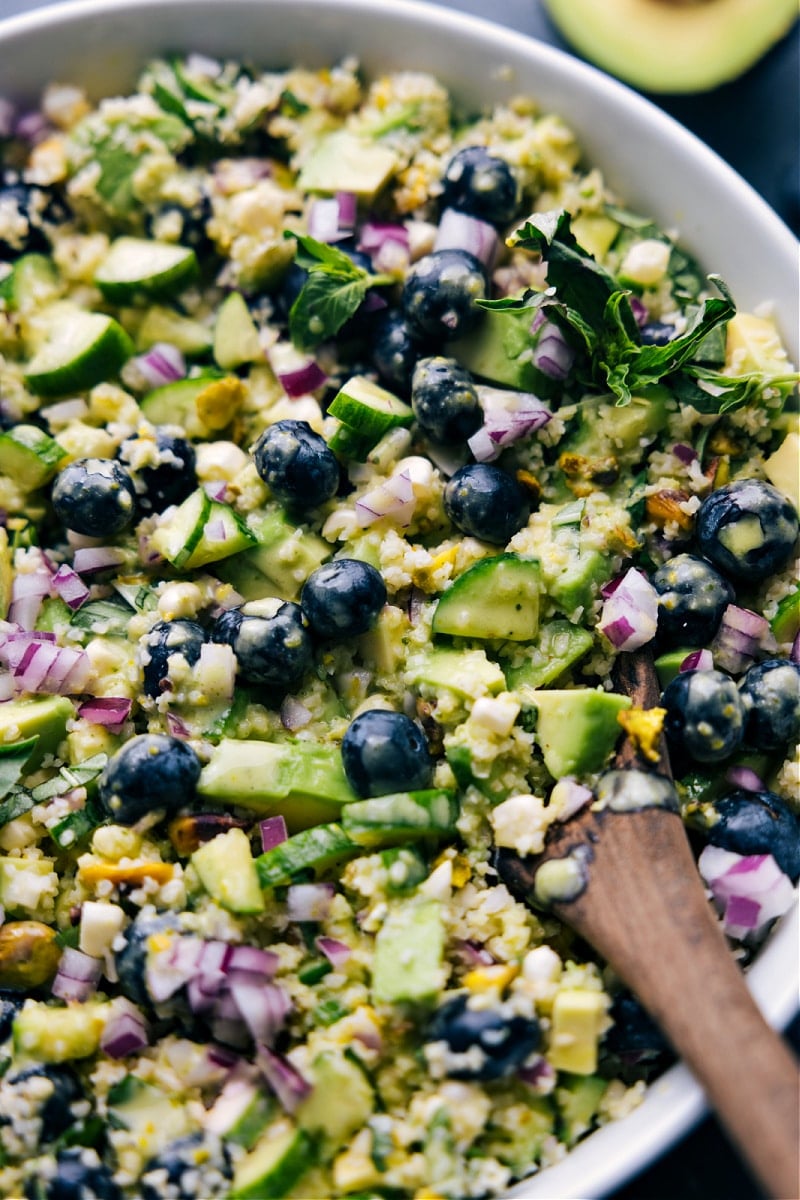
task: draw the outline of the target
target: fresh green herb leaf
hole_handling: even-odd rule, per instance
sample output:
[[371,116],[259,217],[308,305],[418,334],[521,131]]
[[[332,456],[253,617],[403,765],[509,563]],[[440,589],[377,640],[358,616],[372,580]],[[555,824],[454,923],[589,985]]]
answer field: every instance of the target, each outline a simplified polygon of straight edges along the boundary
[[28,812],[34,805],[34,800],[29,793],[21,789],[15,789],[8,794],[0,804],[0,827],[5,825]]
[[675,395],[682,403],[692,405],[698,412],[722,414],[758,400],[765,389],[793,387],[800,377],[795,373],[777,377],[754,373],[741,376],[730,376],[708,368],[693,364],[669,381]]
[[82,841],[100,825],[105,821],[105,815],[99,806],[90,801],[83,808],[68,815],[49,830],[50,836],[55,843],[62,849],[69,849]]
[[373,275],[357,265],[341,250],[307,236],[288,233],[284,236],[295,237],[298,243],[296,262],[310,274],[289,312],[289,329],[292,342],[301,350],[310,350],[323,341],[335,335],[356,312],[370,287],[391,281],[385,276]]
[[26,740],[6,745],[0,745],[0,799],[6,797],[22,776],[26,765],[38,740],[38,735]]

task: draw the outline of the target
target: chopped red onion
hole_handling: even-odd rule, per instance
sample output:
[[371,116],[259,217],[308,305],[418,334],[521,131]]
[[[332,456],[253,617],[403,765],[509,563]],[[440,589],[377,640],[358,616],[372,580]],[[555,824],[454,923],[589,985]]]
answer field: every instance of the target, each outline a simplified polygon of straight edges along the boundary
[[575,352],[566,339],[560,327],[554,322],[545,320],[538,330],[538,334],[532,357],[533,365],[550,378],[560,382],[566,381],[574,362]]
[[385,517],[391,517],[393,522],[402,528],[409,527],[417,504],[410,472],[405,469],[394,474],[388,479],[357,499],[355,505],[355,511],[359,526],[364,528]]
[[13,677],[7,673],[0,672],[0,703],[5,703],[11,700],[15,696]]
[[169,734],[173,737],[184,739],[191,737],[191,731],[181,717],[167,710],[166,717],[166,721]]
[[38,616],[44,597],[50,593],[52,576],[42,560],[42,565],[33,571],[16,573],[13,579],[8,614],[8,620],[26,630],[32,630]]
[[642,327],[649,322],[650,316],[647,308],[638,296],[632,295],[629,298],[630,306],[637,324]]
[[556,1076],[556,1071],[545,1057],[541,1055],[536,1055],[533,1060],[519,1068],[516,1074],[519,1079],[540,1093],[549,1093],[555,1084]]
[[708,844],[698,859],[698,868],[723,914],[723,927],[729,938],[740,939],[760,931],[771,921],[785,913],[794,901],[794,888],[789,878],[781,871],[772,855],[755,855],[743,856]]
[[214,501],[221,502],[225,502],[228,488],[227,482],[223,480],[214,480],[204,484],[203,487],[207,495]]
[[168,343],[159,342],[150,347],[147,352],[134,358],[132,362],[150,388],[157,388],[184,379],[187,373],[185,359],[178,348]]
[[740,673],[750,666],[764,646],[765,640],[770,633],[769,624],[765,618],[754,612],[730,603],[724,611],[720,625],[711,647],[715,663],[719,668],[732,674]]
[[634,568],[630,568],[610,596],[605,600],[598,628],[616,649],[625,651],[639,648],[652,640],[656,632],[658,608],[658,596],[653,586],[642,573]]
[[550,421],[553,413],[533,394],[495,388],[487,385],[479,385],[476,389],[484,414],[484,425],[468,440],[467,444],[477,462],[488,462],[498,457],[503,449],[542,427]]
[[263,851],[266,852],[288,840],[288,833],[285,819],[281,814],[262,819],[259,823]]
[[603,599],[606,599],[614,594],[614,593],[620,585],[624,577],[623,575],[620,575],[604,584],[600,588],[600,594]]
[[483,945],[473,940],[458,940],[456,944],[456,952],[469,968],[494,965],[497,961],[494,957]]
[[121,1059],[145,1049],[148,1044],[148,1034],[146,1022],[138,1009],[128,1001],[119,998],[112,1002],[112,1009],[100,1038],[100,1049],[111,1058]]
[[341,967],[348,961],[351,956],[352,952],[351,948],[344,943],[336,939],[321,936],[316,939],[316,948],[326,957],[333,967],[337,969]]
[[73,568],[79,574],[85,576],[90,575],[119,566],[125,561],[125,552],[115,547],[93,546],[76,548],[73,559]]
[[491,272],[496,261],[499,244],[497,231],[491,224],[455,209],[446,208],[441,216],[433,248],[434,252],[451,249],[467,251],[476,257]]
[[235,982],[230,984],[230,993],[239,1015],[256,1043],[272,1045],[283,1026],[292,1007],[290,1000],[284,989],[274,984]]
[[293,1113],[302,1101],[308,1097],[312,1090],[311,1086],[288,1060],[275,1053],[265,1046],[258,1046],[256,1050],[256,1063],[270,1087],[286,1112]]
[[175,936],[168,948],[148,956],[145,971],[145,982],[147,991],[154,1002],[158,1004],[167,1000],[189,982],[195,980],[204,945],[201,939],[193,936]]
[[568,820],[583,808],[593,799],[593,793],[589,788],[570,777],[564,777],[558,783],[558,818],[562,823]]
[[[232,1129],[237,1120],[247,1112],[257,1095],[257,1088],[251,1076],[250,1069],[239,1063],[226,1082],[211,1108],[206,1113],[203,1122],[205,1129],[222,1137]],[[221,1048],[225,1054],[231,1054],[225,1047]]]
[[64,602],[73,610],[78,609],[90,595],[90,590],[80,577],[71,567],[64,563],[60,565],[57,571],[52,577],[52,586]]
[[227,968],[229,978],[235,972],[261,977],[266,981],[274,976],[280,962],[279,956],[271,951],[250,945],[237,945],[232,946]]
[[356,193],[345,191],[337,191],[335,197],[339,211],[339,226],[343,231],[352,232],[355,228],[357,219],[358,199]]
[[44,114],[37,110],[22,114],[17,120],[14,127],[14,132],[17,137],[31,144],[36,145],[47,137],[51,133],[51,128]]
[[312,713],[307,707],[294,697],[288,696],[283,699],[280,709],[280,717],[282,726],[288,731],[293,732],[305,727],[312,719]]
[[64,947],[57,971],[51,987],[52,994],[62,1000],[83,1002],[93,994],[102,973],[102,961],[72,947]]
[[730,767],[726,773],[726,781],[743,790],[755,793],[763,792],[765,788],[764,782],[753,769],[742,765]]
[[682,443],[675,443],[672,448],[673,453],[680,462],[687,466],[697,460],[698,456],[696,451],[692,447]]
[[334,243],[350,236],[355,226],[357,211],[357,198],[354,193],[340,192],[331,198],[319,198],[314,200],[309,208],[308,221],[308,234],[319,242]]
[[52,642],[40,640],[31,636],[28,640],[8,641],[0,649],[0,659],[11,669],[17,690],[62,695],[79,693],[84,690],[92,671],[91,661],[84,650],[71,647],[59,647]]
[[800,632],[795,637],[790,655],[790,660],[796,664],[800,664]]
[[699,649],[690,652],[683,660],[680,664],[678,669],[679,673],[684,673],[696,670],[709,670],[714,668],[714,662],[712,652],[707,649]]
[[224,543],[227,539],[227,531],[225,523],[221,516],[208,521],[203,530],[203,538],[210,543]]
[[323,920],[329,915],[333,898],[335,894],[335,886],[331,883],[291,884],[287,890],[287,910],[290,921],[299,922],[318,922]]
[[111,733],[119,733],[130,714],[132,705],[132,700],[120,697],[97,697],[83,703],[78,710],[78,715],[90,722],[107,727]]
[[323,385],[327,381],[327,376],[312,358],[302,366],[295,370],[278,373],[277,377],[287,396],[291,398],[297,398],[311,393]]
[[374,257],[375,253],[381,249],[387,241],[394,241],[407,249],[409,245],[409,236],[407,228],[403,224],[375,221],[367,221],[361,226],[357,249]]

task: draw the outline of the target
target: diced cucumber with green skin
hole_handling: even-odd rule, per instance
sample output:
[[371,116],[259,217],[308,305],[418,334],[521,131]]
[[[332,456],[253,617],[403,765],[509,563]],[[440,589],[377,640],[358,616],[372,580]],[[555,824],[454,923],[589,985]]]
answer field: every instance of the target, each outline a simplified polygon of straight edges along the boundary
[[61,461],[67,457],[67,453],[58,442],[36,426],[19,424],[0,434],[0,474],[6,474],[26,491],[37,489],[49,481],[55,474]]
[[519,692],[524,701],[527,697],[527,689],[541,688],[556,681],[589,652],[595,640],[590,632],[565,620],[558,619],[541,626],[537,642],[523,663],[516,667],[507,667],[505,673],[508,688]]
[[144,416],[155,425],[180,425],[190,438],[201,440],[209,437],[211,432],[198,415],[196,403],[198,397],[213,382],[224,377],[220,371],[205,369],[201,375],[163,386],[150,392],[142,399],[140,407]]
[[583,1076],[570,1074],[561,1074],[555,1092],[555,1096],[559,1117],[560,1137],[568,1147],[572,1146],[590,1129],[603,1097],[609,1085],[609,1080],[596,1075]]
[[29,760],[29,769],[34,771],[45,754],[55,753],[66,734],[67,722],[74,717],[74,706],[67,697],[49,696],[15,701],[8,701],[0,705],[0,743],[6,743],[23,741],[38,736],[38,742]]
[[[313,1135],[321,1135],[323,1139],[323,1153],[327,1155],[343,1147],[371,1116],[375,1107],[375,1095],[364,1071],[340,1050],[325,1050],[314,1058],[310,1069],[312,1092],[299,1107],[295,1115],[299,1125]],[[331,1103],[331,1097],[336,1097],[336,1103]]]
[[355,376],[344,384],[329,406],[328,412],[359,437],[370,440],[373,446],[390,429],[400,426],[408,426],[415,420],[412,408],[392,393],[363,376]]
[[339,191],[353,192],[366,202],[372,201],[398,168],[399,161],[394,151],[376,141],[364,139],[347,130],[338,130],[324,136],[308,156],[296,185],[303,191],[333,194]]
[[238,292],[231,292],[219,307],[214,333],[213,355],[217,365],[225,370],[231,370],[248,363],[264,361],[264,351],[259,340],[258,331],[243,296]]
[[170,1095],[133,1075],[128,1074],[110,1089],[108,1096],[109,1114],[113,1122],[136,1135],[137,1142],[151,1154],[157,1149],[188,1131],[189,1123],[183,1100],[179,1095]]
[[171,344],[189,357],[197,357],[211,351],[213,344],[213,335],[211,330],[199,322],[184,316],[172,309],[158,305],[153,305],[146,312],[138,328],[135,339],[138,350],[146,350],[157,343],[164,342]]
[[363,846],[385,846],[424,838],[441,838],[455,833],[459,809],[457,799],[453,793],[438,788],[424,791],[392,794],[354,802],[345,806],[342,812],[341,823],[345,833]]
[[272,888],[290,884],[296,876],[309,870],[319,874],[363,852],[363,848],[351,840],[338,824],[326,824],[303,830],[261,855],[255,861],[262,888]]
[[365,462],[376,441],[357,433],[344,424],[339,424],[328,440],[329,447],[338,457],[359,462]]
[[280,1200],[288,1194],[313,1162],[314,1142],[305,1130],[292,1128],[277,1135],[268,1131],[249,1154],[237,1163],[228,1200]]
[[178,569],[189,570],[230,557],[254,545],[255,539],[243,521],[229,505],[211,499],[203,488],[199,488],[182,503],[156,530],[151,540],[154,549]]
[[192,854],[191,861],[206,891],[223,907],[234,913],[251,914],[264,912],[265,904],[247,835],[239,828],[233,828],[209,841]]
[[59,628],[70,624],[74,613],[65,602],[58,597],[45,597],[35,623],[35,630],[43,632],[54,632]]
[[106,819],[106,815],[97,804],[90,801],[81,809],[69,814],[49,829],[49,836],[59,848],[66,850],[72,849],[88,838]]
[[472,785],[495,803],[507,797],[509,793],[508,786],[502,781],[506,771],[501,763],[492,762],[487,774],[476,774],[472,752],[467,745],[451,744],[446,748],[446,757],[460,789],[464,790]]
[[214,749],[210,759],[201,772],[198,788],[198,794],[230,802],[265,816],[275,813],[283,814],[290,833],[339,818],[342,806],[358,799],[347,781],[338,747],[307,742],[279,743],[222,739]]
[[427,878],[428,872],[427,864],[421,853],[411,845],[385,849],[380,852],[381,863],[387,873],[387,894],[400,896],[408,894]]
[[476,331],[469,336],[449,343],[448,352],[473,375],[488,382],[548,397],[557,393],[560,385],[535,367],[532,361],[532,348],[534,341],[530,328],[535,316],[540,311],[537,307],[515,310],[485,310]]
[[304,583],[311,573],[331,557],[332,546],[313,532],[304,530],[287,520],[284,513],[278,510],[250,517],[246,525],[257,541],[253,548],[225,563],[224,576],[247,599],[257,599],[271,594],[286,600],[296,600]]
[[691,648],[685,648],[669,651],[659,656],[654,662],[660,686],[664,688],[679,674],[680,666],[688,655],[693,652]]
[[298,978],[301,983],[307,986],[313,986],[326,976],[332,972],[333,968],[331,963],[327,960],[323,958],[317,958],[309,961],[298,968]]
[[784,597],[780,602],[777,610],[771,622],[771,630],[779,644],[793,642],[800,630],[800,586],[795,591]]
[[445,933],[440,904],[434,900],[404,904],[391,910],[377,935],[373,960],[372,991],[373,999],[378,1003],[432,1004],[437,998],[443,985],[442,969],[445,941]]
[[275,1098],[248,1080],[231,1078],[207,1115],[205,1128],[225,1139],[250,1150],[275,1116],[276,1104]]
[[13,1024],[13,1042],[15,1054],[21,1060],[29,1060],[46,1063],[57,1063],[87,1058],[97,1053],[101,1037],[109,1012],[109,1004],[93,1001],[72,1004],[67,1008],[58,1007],[29,999],[15,1018]]
[[631,707],[630,697],[588,688],[583,689],[546,690],[533,693],[531,699],[537,711],[535,738],[541,749],[547,769],[555,779],[598,771],[604,766],[622,732],[618,719],[618,713]]
[[17,259],[10,274],[5,278],[0,286],[0,296],[5,300],[11,310],[26,313],[53,303],[62,294],[62,283],[57,267],[51,258],[38,253],[24,254]]
[[95,274],[94,282],[106,298],[117,303],[125,303],[139,293],[151,295],[167,295],[179,292],[197,278],[199,270],[195,250],[177,244],[132,237],[121,237],[113,242]]
[[133,352],[133,344],[125,331],[117,321],[107,315],[56,305],[60,313],[54,317],[44,342],[24,370],[25,382],[34,393],[43,396],[57,396],[70,392],[82,392],[101,382],[114,378]]
[[483,650],[459,650],[439,648],[426,653],[423,660],[414,666],[409,678],[410,683],[417,686],[425,685],[434,689],[446,688],[459,696],[469,699],[476,699],[480,696],[499,692],[505,687],[505,679],[501,667],[488,659]]
[[511,554],[504,554],[480,561],[459,576],[438,602],[432,621],[432,633],[481,639],[499,639],[517,641],[530,641],[537,635],[541,586],[541,573],[538,561]]
[[560,611],[569,616],[579,609],[587,609],[593,602],[600,586],[609,580],[613,572],[612,556],[603,554],[598,550],[583,550],[581,546],[581,534],[580,521],[569,520],[569,524],[556,515],[551,524],[552,540],[558,553],[552,556],[544,555],[543,578],[543,589]]

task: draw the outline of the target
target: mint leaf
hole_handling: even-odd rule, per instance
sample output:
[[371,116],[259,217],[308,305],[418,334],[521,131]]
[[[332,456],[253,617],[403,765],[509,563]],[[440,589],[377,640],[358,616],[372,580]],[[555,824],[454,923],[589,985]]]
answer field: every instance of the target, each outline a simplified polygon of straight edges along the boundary
[[26,740],[8,745],[0,745],[0,799],[6,797],[22,776],[26,765],[38,740],[38,735]]
[[289,331],[292,342],[299,350],[311,350],[321,342],[333,337],[355,313],[364,299],[369,287],[391,281],[384,276],[371,274],[357,265],[342,251],[333,246],[304,235],[288,233],[284,236],[295,237],[298,243],[296,262],[310,273],[289,313]]

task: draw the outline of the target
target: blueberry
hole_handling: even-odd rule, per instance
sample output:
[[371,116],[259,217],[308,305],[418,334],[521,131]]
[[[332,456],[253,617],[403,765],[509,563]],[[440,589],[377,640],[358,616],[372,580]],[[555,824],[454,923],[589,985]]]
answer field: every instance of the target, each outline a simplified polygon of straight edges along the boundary
[[746,479],[731,483],[713,492],[701,505],[696,518],[695,536],[702,553],[722,571],[732,578],[757,583],[781,568],[789,559],[798,535],[798,515],[792,503],[775,487],[759,479]]
[[699,647],[708,643],[716,632],[725,609],[734,599],[734,590],[715,568],[703,559],[684,553],[676,556],[665,563],[655,572],[652,582],[659,596],[658,609],[658,636],[665,646]]
[[151,1000],[146,984],[146,970],[151,941],[155,935],[167,933],[178,933],[180,929],[176,915],[169,913],[156,915],[140,913],[125,932],[125,945],[115,955],[115,966],[119,981],[119,989],[125,997],[141,1007],[148,1008]]
[[339,486],[340,472],[338,461],[323,438],[312,430],[308,422],[288,419],[279,421],[266,429],[255,446],[253,453],[258,474],[276,497],[299,512],[305,512],[317,507],[335,495]]
[[134,737],[112,756],[104,770],[99,782],[99,796],[106,814],[117,823],[130,826],[153,811],[164,809],[170,815],[193,800],[201,768],[200,761],[192,748],[180,739],[158,734],[142,734]]
[[49,189],[17,181],[3,183],[0,187],[0,208],[8,218],[3,223],[4,235],[0,237],[0,260],[12,261],[21,254],[32,252],[48,252],[50,243],[47,227],[66,220],[68,215],[62,201]]
[[189,207],[171,201],[163,204],[153,213],[148,213],[145,218],[145,231],[148,237],[157,240],[175,242],[207,254],[212,244],[207,232],[207,224],[212,215],[212,206],[209,197],[203,193],[197,202]]
[[775,750],[796,739],[800,733],[800,666],[788,660],[772,659],[750,666],[739,686],[746,710],[745,740],[760,749]]
[[253,602],[240,609],[230,609],[217,618],[211,633],[212,640],[230,645],[235,653],[240,675],[249,683],[260,684],[279,689],[284,693],[293,691],[301,684],[313,664],[313,643],[303,621],[301,608],[296,603],[266,600]]
[[4,1042],[11,1032],[14,1019],[24,1002],[24,996],[18,992],[0,988],[0,1043]]
[[95,458],[82,458],[74,461],[57,475],[52,490],[52,502],[56,515],[66,528],[87,536],[100,537],[111,536],[122,531],[132,523],[136,514],[136,492],[132,476],[121,464],[111,459]]
[[386,586],[379,571],[369,564],[360,560],[342,558],[323,565],[312,573],[303,587],[300,601],[303,613],[313,633],[323,639],[342,640],[367,632],[373,625],[386,601]]
[[410,718],[399,712],[374,709],[363,712],[353,720],[344,735],[341,748],[343,765],[351,786],[362,797],[380,796],[396,792],[420,790],[432,786],[433,766],[424,734]]
[[412,380],[411,403],[418,423],[422,431],[435,441],[459,444],[465,442],[482,424],[483,416],[476,389],[469,372],[453,359],[437,356],[420,359],[415,367]]
[[780,868],[795,884],[800,876],[800,819],[780,797],[768,791],[758,792],[737,791],[713,803],[717,819],[708,832],[709,842],[713,845],[744,856],[763,854],[771,854]]
[[299,266],[296,262],[292,262],[283,275],[279,289],[275,297],[276,307],[286,320],[294,303],[297,299],[308,278],[308,271]]
[[[447,1047],[446,1073],[450,1078],[487,1081],[507,1076],[515,1072],[539,1046],[541,1035],[539,1024],[535,1019],[518,1016],[507,1016],[496,1008],[470,1008],[467,995],[458,995],[441,1006],[433,1017],[426,1033],[426,1042],[445,1042]],[[454,1056],[463,1056],[458,1062]]]
[[[161,513],[169,506],[179,504],[197,488],[196,468],[196,455],[193,447],[185,438],[169,432],[163,428],[156,428],[155,445],[157,453],[157,463],[133,470],[146,490],[138,497],[139,507],[143,513]],[[120,458],[127,468],[135,458],[142,441],[137,435],[122,443],[119,453]]]
[[405,317],[397,309],[388,309],[377,316],[373,326],[371,342],[371,353],[372,363],[386,386],[404,396],[408,395],[411,386],[414,367],[419,355],[419,346]]
[[[76,1118],[72,1111],[72,1105],[83,1099],[82,1089],[74,1072],[67,1065],[49,1064],[30,1067],[14,1075],[9,1081],[12,1090],[30,1101],[34,1095],[29,1086],[29,1081],[36,1080],[34,1108],[42,1124],[41,1137],[44,1142],[55,1140],[74,1124]],[[43,1091],[41,1079],[47,1080],[52,1086],[52,1091],[38,1099]]]
[[202,1172],[202,1200],[229,1195],[229,1182],[232,1172],[230,1156],[224,1144],[215,1136],[197,1132],[182,1137],[172,1142],[146,1163],[141,1180],[141,1200],[164,1200],[165,1195],[175,1200],[198,1200],[198,1167]]
[[413,337],[420,339],[432,339],[435,343],[461,337],[475,328],[481,317],[481,310],[475,302],[486,297],[487,285],[484,268],[476,257],[463,250],[450,249],[432,252],[416,262],[407,274],[402,295],[403,311]]
[[644,1057],[655,1057],[668,1051],[669,1045],[658,1027],[646,1010],[635,996],[629,992],[623,990],[614,997],[609,1014],[614,1023],[604,1036],[605,1047],[621,1057],[636,1056],[638,1060]]
[[143,675],[143,691],[151,698],[156,699],[165,691],[170,690],[172,686],[169,675],[169,661],[172,655],[181,655],[191,667],[198,661],[202,647],[206,640],[205,632],[199,624],[187,619],[178,619],[171,621],[159,621],[150,630],[142,641]]
[[736,685],[728,675],[714,669],[687,672],[677,675],[666,688],[662,697],[662,704],[666,711],[664,729],[671,748],[683,752],[698,762],[717,762],[728,758],[741,743],[744,731],[745,707]]
[[516,178],[509,164],[503,159],[490,153],[484,146],[469,146],[457,152],[447,165],[443,179],[442,206],[453,208],[498,226],[506,225],[513,220],[519,209],[520,189]]
[[445,511],[452,522],[461,532],[493,544],[503,545],[526,524],[530,511],[527,496],[521,485],[509,475],[495,466],[486,464],[470,464],[457,471],[445,486],[443,499]]
[[59,1150],[55,1162],[55,1174],[51,1177],[40,1176],[26,1184],[26,1200],[122,1200],[123,1193],[113,1179],[111,1171],[100,1160],[95,1152],[80,1145]]
[[670,324],[656,321],[646,323],[640,330],[640,341],[645,345],[663,346],[670,342],[675,336],[676,332],[675,326]]

